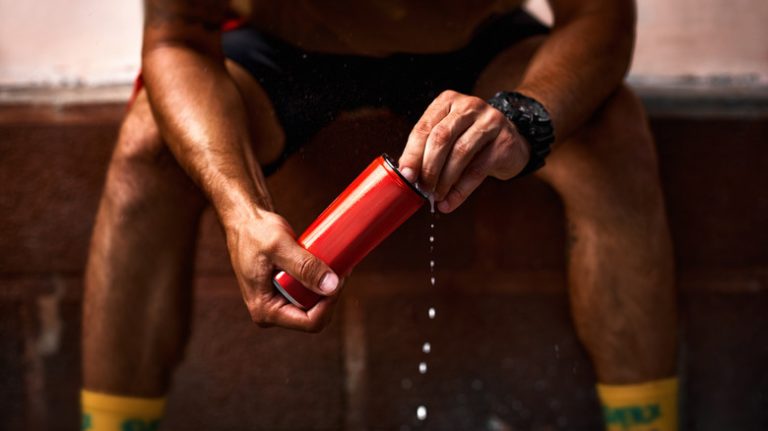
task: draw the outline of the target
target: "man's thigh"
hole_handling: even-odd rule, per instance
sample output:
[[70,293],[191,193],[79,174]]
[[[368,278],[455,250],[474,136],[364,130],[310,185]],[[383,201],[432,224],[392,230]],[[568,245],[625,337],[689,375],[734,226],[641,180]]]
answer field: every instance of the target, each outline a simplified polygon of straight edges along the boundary
[[[285,145],[276,162],[264,168],[268,176],[291,154],[307,143],[317,132],[338,117],[339,113],[365,108],[387,108],[414,123],[434,98],[443,91],[449,89],[470,93],[477,78],[498,53],[530,45],[526,38],[546,33],[548,29],[522,10],[516,10],[495,19],[478,30],[477,34],[467,46],[457,51],[444,54],[395,54],[386,58],[376,58],[308,52],[249,26],[226,32],[223,37],[223,47],[230,71],[248,102],[255,130],[255,140],[267,130],[265,140],[275,136]],[[276,150],[269,144],[267,154],[258,158],[262,163],[274,160]],[[528,62],[517,60],[520,65]]]
[[234,81],[246,105],[252,144],[256,158],[261,164],[267,166],[279,159],[284,149],[286,140],[284,131],[278,119],[273,103],[265,90],[255,77],[234,61],[227,59],[226,66],[228,72]]
[[[276,157],[261,157],[260,162],[268,164],[264,168],[265,176],[270,175],[291,155],[304,145],[320,130],[333,121],[339,113],[375,103],[377,92],[365,73],[371,70],[369,58],[344,55],[333,55],[306,51],[251,27],[247,26],[223,33],[223,48],[231,74],[245,85],[239,85],[249,106],[255,128],[277,130],[281,148]],[[265,106],[270,114],[263,114]],[[267,138],[276,134],[271,132]]]

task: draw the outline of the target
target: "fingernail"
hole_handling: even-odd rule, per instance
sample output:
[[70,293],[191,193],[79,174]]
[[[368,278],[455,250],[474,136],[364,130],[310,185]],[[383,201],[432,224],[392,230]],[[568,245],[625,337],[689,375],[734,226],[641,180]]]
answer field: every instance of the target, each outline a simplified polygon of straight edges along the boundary
[[446,213],[450,207],[446,201],[439,201],[437,205],[439,211]]
[[322,291],[329,294],[336,290],[339,282],[338,276],[332,272],[328,272],[322,277],[319,288]]
[[415,172],[412,168],[408,167],[406,167],[401,170],[401,174],[410,182],[412,183],[416,180],[416,176]]

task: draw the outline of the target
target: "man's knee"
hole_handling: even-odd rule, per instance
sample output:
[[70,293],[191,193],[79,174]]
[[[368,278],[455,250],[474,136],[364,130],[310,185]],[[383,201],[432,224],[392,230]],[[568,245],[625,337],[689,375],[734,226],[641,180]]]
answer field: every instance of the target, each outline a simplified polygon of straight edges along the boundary
[[111,203],[123,216],[133,211],[146,209],[147,204],[163,206],[163,201],[176,206],[180,200],[199,206],[202,199],[191,181],[180,167],[163,141],[153,117],[146,95],[143,91],[135,101],[121,127],[117,143],[109,166],[104,193],[104,198]]
[[160,156],[167,151],[160,136],[159,130],[155,122],[145,91],[141,91],[131,106],[127,115],[120,129],[117,143],[113,157],[113,162],[118,161],[124,163],[129,161],[147,163],[155,161]]
[[538,176],[553,185],[569,206],[597,207],[630,205],[639,207],[657,205],[661,199],[656,149],[641,102],[627,86],[621,86],[595,113],[585,126],[563,142],[557,147]]

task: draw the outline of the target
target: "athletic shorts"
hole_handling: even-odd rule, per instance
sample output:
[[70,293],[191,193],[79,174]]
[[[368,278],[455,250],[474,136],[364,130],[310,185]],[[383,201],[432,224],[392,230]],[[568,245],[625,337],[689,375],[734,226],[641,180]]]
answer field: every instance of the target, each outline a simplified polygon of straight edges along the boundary
[[236,62],[250,73],[261,85],[271,100],[286,137],[286,147],[278,160],[264,167],[265,176],[274,173],[285,160],[340,113],[364,107],[384,107],[415,123],[432,100],[443,91],[448,89],[470,94],[479,75],[494,57],[506,48],[527,37],[548,33],[549,29],[524,11],[517,10],[510,13],[492,18],[479,28],[472,39],[465,47],[453,52],[436,54],[395,54],[382,58],[321,53],[306,51],[249,26],[242,26],[226,31],[223,35],[223,49],[226,57]]

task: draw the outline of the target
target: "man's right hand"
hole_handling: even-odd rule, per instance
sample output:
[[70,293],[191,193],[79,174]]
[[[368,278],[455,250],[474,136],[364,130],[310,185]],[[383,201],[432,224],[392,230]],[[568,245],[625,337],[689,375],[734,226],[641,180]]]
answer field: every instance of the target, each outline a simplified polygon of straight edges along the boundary
[[[261,326],[279,326],[308,331],[320,331],[329,321],[340,281],[327,266],[300,246],[286,221],[264,207],[251,211],[253,203],[265,199],[268,194],[254,152],[255,139],[251,136],[248,117],[242,94],[226,69],[220,30],[223,19],[227,16],[227,2],[216,0],[147,0],[142,57],[143,75],[154,116],[164,140],[180,164],[211,201],[225,227],[230,257],[245,301],[253,320]],[[307,312],[287,302],[273,287],[272,277],[276,268],[283,269],[312,290],[327,297]]]
[[[260,211],[256,214],[248,216],[249,220],[243,220],[236,223],[227,223],[227,241],[231,259],[240,287],[242,295],[253,321],[262,327],[277,326],[311,332],[319,332],[329,323],[342,281],[328,266],[297,243],[294,232],[284,218],[272,212]],[[324,297],[319,303],[309,310],[304,311],[287,301],[275,288],[272,280],[277,268],[284,270],[308,288]]]

